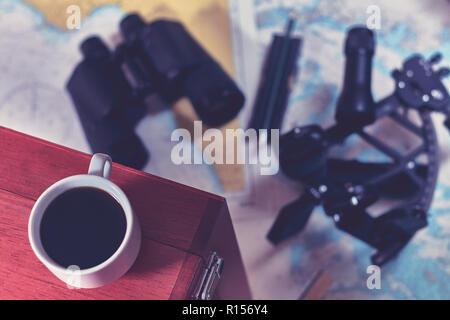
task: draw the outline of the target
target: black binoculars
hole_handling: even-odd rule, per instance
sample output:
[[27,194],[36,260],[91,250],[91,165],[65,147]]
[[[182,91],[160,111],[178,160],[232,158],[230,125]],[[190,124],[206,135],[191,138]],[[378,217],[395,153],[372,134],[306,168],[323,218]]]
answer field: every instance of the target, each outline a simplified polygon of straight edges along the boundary
[[87,39],[80,45],[84,58],[76,67],[67,84],[67,89],[71,96],[82,124],[87,139],[93,151],[107,153],[117,162],[140,170],[148,160],[148,153],[134,131],[134,126],[146,112],[145,104],[152,95],[156,95],[171,104],[182,97],[189,98],[198,116],[208,126],[221,126],[234,118],[244,104],[244,96],[234,82],[221,67],[192,37],[180,23],[166,20],[159,20],[146,24],[139,15],[130,14],[120,22],[120,30],[124,40],[114,51],[110,51],[103,41],[98,37],[94,36]]

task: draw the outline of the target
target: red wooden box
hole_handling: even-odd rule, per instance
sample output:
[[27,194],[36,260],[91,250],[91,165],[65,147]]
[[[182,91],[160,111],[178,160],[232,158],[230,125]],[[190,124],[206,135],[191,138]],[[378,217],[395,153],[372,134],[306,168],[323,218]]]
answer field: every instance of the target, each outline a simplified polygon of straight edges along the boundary
[[0,127],[0,299],[179,299],[192,298],[192,294],[205,289],[201,285],[208,257],[215,250],[224,260],[222,275],[213,298],[248,299],[250,295],[242,261],[226,203],[224,198],[117,164],[113,164],[111,178],[127,195],[140,221],[142,230],[142,247],[135,264],[123,277],[109,285],[95,289],[70,289],[50,272],[35,256],[29,243],[27,229],[29,215],[35,201],[43,191],[55,182],[68,176],[87,172],[91,156],[86,154]]

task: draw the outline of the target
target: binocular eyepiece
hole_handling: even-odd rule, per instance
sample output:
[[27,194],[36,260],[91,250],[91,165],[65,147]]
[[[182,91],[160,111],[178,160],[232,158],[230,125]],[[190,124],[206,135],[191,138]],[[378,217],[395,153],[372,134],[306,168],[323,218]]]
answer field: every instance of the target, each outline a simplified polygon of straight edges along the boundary
[[198,116],[208,126],[221,126],[234,118],[244,104],[244,96],[234,82],[214,59],[197,43],[180,23],[166,20],[159,20],[146,24],[139,15],[130,14],[121,21],[120,28],[124,41],[112,52],[99,37],[94,36],[87,39],[81,44],[83,59],[77,66],[67,84],[67,89],[71,96],[83,126],[88,141],[93,151],[109,153],[116,162],[139,169],[143,167],[148,158],[148,154],[141,142],[134,132],[134,126],[145,113],[145,99],[151,95],[157,95],[171,104],[182,97],[189,98]]

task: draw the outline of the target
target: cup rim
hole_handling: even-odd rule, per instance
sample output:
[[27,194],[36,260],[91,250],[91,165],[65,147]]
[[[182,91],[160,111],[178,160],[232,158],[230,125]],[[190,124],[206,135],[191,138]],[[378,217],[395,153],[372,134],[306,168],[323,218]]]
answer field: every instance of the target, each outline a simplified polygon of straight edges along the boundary
[[[115,261],[125,248],[130,241],[133,225],[135,224],[134,217],[131,206],[127,197],[123,191],[113,182],[105,178],[99,176],[87,174],[81,174],[70,176],[58,181],[49,187],[39,196],[34,205],[30,214],[28,228],[29,241],[34,252],[39,259],[43,263],[48,267],[58,272],[67,272],[67,268],[65,268],[52,259],[43,247],[41,240],[40,233],[36,234],[35,231],[40,229],[40,225],[42,217],[49,204],[60,195],[69,190],[81,187],[93,187],[99,189],[113,197],[121,206],[124,212],[126,220],[126,229],[124,237],[120,245],[110,257],[101,263],[90,268],[77,270],[77,275],[81,276],[91,274],[103,269]],[[55,193],[55,189],[71,182],[76,182],[80,184],[67,188],[62,188],[59,192]],[[103,186],[91,185],[93,181],[100,182]],[[51,201],[46,205],[43,203],[51,197]],[[34,226],[39,223],[37,228]]]

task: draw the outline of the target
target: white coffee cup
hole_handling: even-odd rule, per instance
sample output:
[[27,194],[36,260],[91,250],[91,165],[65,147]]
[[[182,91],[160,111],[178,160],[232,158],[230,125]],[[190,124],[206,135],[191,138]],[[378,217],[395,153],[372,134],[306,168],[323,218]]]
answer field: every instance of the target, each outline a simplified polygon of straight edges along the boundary
[[[28,229],[29,239],[32,249],[41,262],[54,274],[71,288],[93,288],[102,286],[116,280],[128,271],[135,261],[139,252],[141,240],[141,232],[139,223],[125,194],[118,186],[109,180],[112,162],[110,156],[103,154],[94,154],[90,163],[88,174],[74,175],[57,182],[44,191],[35,204],[30,215]],[[72,267],[66,268],[55,262],[46,252],[42,244],[40,233],[40,226],[42,218],[46,209],[53,200],[63,193],[69,190],[81,187],[91,187],[99,189],[113,197],[121,206],[125,215],[126,221],[126,227],[124,239],[117,250],[105,261],[95,266],[85,269],[80,270]]]

